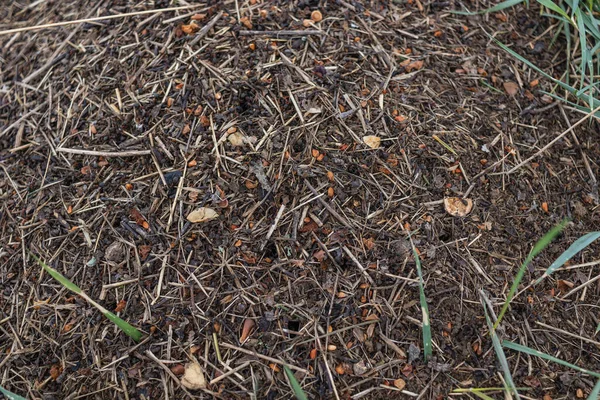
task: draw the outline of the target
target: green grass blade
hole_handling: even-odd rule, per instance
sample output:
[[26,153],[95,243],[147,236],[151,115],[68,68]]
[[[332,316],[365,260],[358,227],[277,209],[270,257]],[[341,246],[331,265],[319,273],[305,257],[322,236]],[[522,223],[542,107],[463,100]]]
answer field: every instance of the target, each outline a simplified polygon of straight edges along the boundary
[[141,332],[131,325],[103,307],[92,299],[76,285],[73,283],[59,272],[49,266],[35,255],[30,254],[46,272],[68,289],[78,294],[82,297],[89,303],[95,307],[108,319],[120,328],[125,333],[137,342],[141,340],[142,336]]
[[537,0],[538,2],[539,3],[551,10],[559,14],[568,20],[570,20],[570,16],[560,7],[552,1],[550,0]]
[[595,333],[596,335],[599,331],[600,333],[600,323],[599,323],[596,329]]
[[589,396],[588,395],[587,400],[596,400],[600,399],[600,379],[599,379],[593,389]]
[[562,231],[568,222],[566,219],[554,227],[548,232],[537,242],[528,256],[521,266],[515,277],[506,300],[502,308],[494,325],[494,329],[497,328],[506,312],[513,297],[516,292],[521,281],[524,275],[528,265],[534,258],[537,254],[547,247],[550,242]]
[[473,15],[490,13],[500,11],[504,9],[512,7],[527,1],[524,0],[507,0],[494,6],[490,8],[480,11],[476,12],[460,11],[453,11],[452,13],[456,14],[467,15]]
[[574,14],[576,17],[577,23],[577,27],[579,34],[581,52],[580,73],[581,74],[580,81],[580,87],[584,86],[585,75],[587,66],[587,62],[589,55],[587,46],[586,33],[586,29],[584,21],[580,9],[576,7]]
[[9,391],[0,386],[0,393],[8,400],[26,400],[24,397],[20,396]]
[[560,268],[561,267],[574,256],[578,253],[583,250],[600,237],[600,231],[589,233],[579,238],[549,266],[542,276],[536,280],[534,284],[537,284]]
[[432,339],[427,299],[425,295],[424,288],[424,283],[420,259],[411,238],[411,243],[415,260],[419,282],[420,306],[421,304],[423,326],[422,329],[423,340],[424,356],[426,362],[432,354]]
[[559,80],[554,78],[535,65],[525,58],[523,57],[495,38],[488,35],[498,46],[511,55],[545,77],[563,88],[569,92],[574,95],[577,93],[577,89]]
[[307,396],[304,392],[296,378],[291,370],[287,365],[283,365],[284,370],[286,375],[287,376],[294,394],[298,400],[308,400]]
[[[495,328],[492,323],[489,314],[487,307],[486,300],[485,302],[482,297],[482,303],[484,308],[484,312],[486,320],[492,341],[493,346],[503,371],[505,383],[505,390],[514,393],[517,400],[520,400],[520,397],[513,380],[508,363],[499,338],[498,337]],[[485,296],[482,290],[481,297]]]
[[479,392],[473,392],[471,393],[483,400],[496,400],[491,397],[483,393]]
[[76,285],[69,280],[60,273],[49,266],[44,262],[36,256],[34,254],[30,254],[44,270],[56,280],[62,284],[66,288],[78,294],[82,294],[82,290]]
[[534,349],[512,342],[504,340],[502,346],[506,348],[542,358],[546,360],[554,362],[573,369],[582,373],[590,375],[600,379],[600,373],[594,372],[567,362],[550,355],[546,354]]

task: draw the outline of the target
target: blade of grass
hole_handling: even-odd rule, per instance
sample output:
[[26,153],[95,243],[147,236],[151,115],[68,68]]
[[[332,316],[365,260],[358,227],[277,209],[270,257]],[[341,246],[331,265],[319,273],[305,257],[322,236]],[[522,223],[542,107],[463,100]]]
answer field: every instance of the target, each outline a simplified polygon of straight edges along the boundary
[[528,256],[521,266],[515,277],[506,300],[502,308],[494,325],[494,329],[496,329],[500,323],[509,306],[510,303],[523,277],[528,265],[535,257],[539,253],[562,231],[568,222],[566,219],[554,227],[548,232],[537,242]]
[[559,14],[568,20],[570,20],[571,19],[569,15],[559,6],[552,1],[550,0],[537,0],[537,2],[548,8],[553,11]]
[[7,400],[26,400],[25,398],[9,391],[0,386],[0,393],[5,396]]
[[542,276],[535,281],[534,284],[537,284],[560,268],[561,267],[574,256],[578,253],[583,250],[600,237],[600,231],[589,233],[579,238],[549,266]]
[[75,284],[65,277],[59,272],[49,266],[36,256],[30,253],[31,256],[45,271],[66,288],[81,296],[89,303],[95,307],[108,319],[120,328],[125,333],[137,342],[141,341],[142,333],[134,327],[111,312],[107,310],[102,306],[93,300]]
[[593,389],[589,396],[588,395],[587,400],[596,400],[600,399],[600,379],[599,379]]
[[496,353],[496,355],[501,365],[503,371],[505,388],[506,391],[514,393],[515,397],[520,400],[519,394],[515,386],[506,357],[501,344],[491,320],[489,314],[487,307],[486,301],[484,300],[485,294],[482,289],[481,294],[481,302],[484,308],[484,312],[486,320],[492,341],[493,347]]
[[579,372],[587,374],[595,377],[600,379],[600,373],[594,372],[589,370],[567,362],[550,355],[546,354],[534,349],[512,342],[504,340],[502,346],[506,348],[542,358],[546,360],[554,362],[573,369]]
[[410,240],[415,260],[419,282],[420,306],[421,304],[423,326],[422,329],[424,356],[424,360],[427,361],[432,354],[432,339],[427,299],[424,290],[424,282],[422,272],[420,259],[415,246],[410,237]]
[[298,400],[308,400],[308,398],[301,387],[290,368],[286,365],[283,365],[284,370],[286,375],[288,378],[291,387],[294,393],[294,394]]

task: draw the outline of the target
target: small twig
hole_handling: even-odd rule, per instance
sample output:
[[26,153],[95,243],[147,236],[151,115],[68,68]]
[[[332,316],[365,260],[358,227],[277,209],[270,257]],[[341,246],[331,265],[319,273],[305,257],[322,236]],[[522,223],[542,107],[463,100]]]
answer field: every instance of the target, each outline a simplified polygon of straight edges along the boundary
[[321,202],[321,203],[335,218],[345,226],[349,228],[353,228],[353,226],[344,218],[329,204],[322,198],[321,198],[317,190],[311,185],[309,181],[305,179],[304,181],[306,185],[309,189],[315,196],[319,196],[317,199]]
[[287,365],[290,369],[302,372],[306,374],[311,374],[306,370],[301,368],[287,363],[278,359],[263,355],[250,350],[249,350],[225,343],[221,343],[220,346],[226,348],[244,353],[245,354],[252,355],[264,360],[274,363],[282,365]]
[[203,27],[198,32],[195,36],[193,40],[189,43],[190,46],[195,44],[201,40],[214,26],[222,16],[224,11],[220,11],[216,16]]
[[597,346],[600,346],[600,342],[581,336],[561,329],[548,325],[538,321],[535,321],[536,324],[544,328],[549,329],[556,332],[561,333],[565,335],[570,336],[589,343],[593,344]]
[[182,386],[180,381],[174,373],[149,350],[146,350],[146,355],[161,367],[178,385],[190,398],[194,398],[194,397],[186,388]]
[[151,155],[151,150],[134,150],[118,152],[119,151],[106,151],[86,150],[82,149],[62,148],[56,148],[57,152],[60,152],[73,154],[94,156],[111,157],[133,157],[147,155]]
[[344,251],[359,268],[364,275],[371,284],[375,284],[373,280],[367,272],[366,268],[364,268],[358,260],[350,250],[345,246],[342,247]]
[[253,36],[258,35],[275,37],[284,36],[296,36],[319,35],[324,35],[325,33],[321,31],[317,30],[290,30],[268,31],[245,30],[237,32],[241,36]]
[[281,203],[281,205],[273,223],[268,232],[265,238],[265,241],[261,247],[261,251],[264,248],[274,232],[282,216],[285,209],[285,205]]
[[589,117],[593,115],[600,110],[600,106],[597,107],[582,118],[576,123],[568,128],[545,146],[533,155],[517,165],[508,171],[499,173],[497,174],[512,174],[526,164],[540,155],[558,141],[575,128],[585,122]]
[[100,21],[142,15],[155,13],[159,13],[184,9],[196,8],[201,5],[195,4],[196,5],[191,5],[153,10],[147,10],[129,13],[120,14],[97,17],[81,19],[77,20],[60,22],[48,24],[30,26],[0,31],[0,35],[3,35],[21,32],[64,26],[83,23]]
[[211,386],[226,378],[247,367],[250,365],[250,361],[248,361],[244,363],[217,377],[210,381],[209,384]]

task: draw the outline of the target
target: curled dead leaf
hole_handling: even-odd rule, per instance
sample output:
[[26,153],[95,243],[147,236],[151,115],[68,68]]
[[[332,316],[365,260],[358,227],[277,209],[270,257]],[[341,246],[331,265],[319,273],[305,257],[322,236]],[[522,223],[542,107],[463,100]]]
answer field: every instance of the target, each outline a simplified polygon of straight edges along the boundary
[[376,149],[380,147],[381,139],[380,137],[372,135],[368,135],[363,137],[363,140],[366,145],[373,149]]
[[199,223],[209,221],[218,217],[219,216],[217,212],[210,208],[204,207],[200,207],[190,213],[187,217],[187,221],[194,223]]
[[182,385],[187,388],[191,390],[196,390],[203,389],[207,387],[207,382],[206,382],[202,368],[197,362],[196,362],[186,364],[183,378],[181,380]]
[[463,217],[467,215],[471,212],[473,205],[472,199],[464,199],[457,197],[449,197],[444,199],[444,203],[445,209],[450,215],[457,217]]
[[251,332],[255,324],[254,320],[247,318],[244,322],[240,339],[240,342],[244,342],[250,335]]

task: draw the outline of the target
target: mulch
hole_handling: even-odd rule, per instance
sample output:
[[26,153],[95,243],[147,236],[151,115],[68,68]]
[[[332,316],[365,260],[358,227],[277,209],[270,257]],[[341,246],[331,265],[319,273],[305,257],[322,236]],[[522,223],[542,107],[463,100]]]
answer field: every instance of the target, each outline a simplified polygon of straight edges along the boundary
[[[450,11],[484,9],[488,4],[436,1],[292,1],[228,0],[199,3],[196,8],[96,21],[0,36],[0,385],[30,399],[155,398],[290,399],[293,395],[282,366],[289,363],[309,398],[358,399],[406,398],[443,399],[455,388],[502,386],[502,373],[488,334],[479,294],[485,290],[498,312],[519,266],[537,239],[564,218],[572,219],[565,232],[532,262],[524,282],[529,283],[578,237],[600,227],[597,178],[600,158],[597,121],[585,122],[535,159],[513,169],[585,115],[548,97],[554,86],[495,46],[491,34],[558,78],[565,72],[564,47],[534,4],[487,15],[461,16]],[[592,370],[600,370],[600,354],[596,331],[600,293],[598,282],[581,286],[598,273],[594,262],[599,248],[593,245],[566,269],[517,297],[503,323],[502,336]],[[55,1],[11,2],[0,9],[0,30],[170,7],[169,1]],[[573,398],[588,394],[595,382],[588,375],[507,350],[515,381],[529,399]],[[137,344],[83,300],[43,273],[27,252],[35,253],[82,288],[90,297],[143,331],[144,339]],[[409,236],[421,255],[434,344],[433,359],[423,360],[418,284]],[[180,385],[185,363],[199,362],[210,385],[204,390],[190,391]],[[448,214],[442,202],[448,197],[469,198],[474,208],[465,218]],[[213,216],[191,223],[188,215],[202,207]]]

